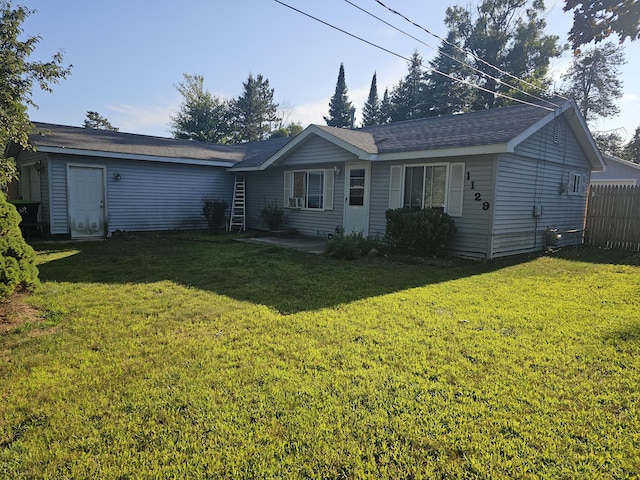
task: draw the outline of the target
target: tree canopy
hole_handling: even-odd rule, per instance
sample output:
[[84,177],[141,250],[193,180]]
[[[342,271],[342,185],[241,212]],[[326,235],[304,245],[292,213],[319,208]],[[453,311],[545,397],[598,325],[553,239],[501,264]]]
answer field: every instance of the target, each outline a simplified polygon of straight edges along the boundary
[[[28,137],[33,127],[27,112],[28,105],[37,107],[32,98],[32,92],[35,87],[48,92],[52,92],[52,85],[65,78],[70,74],[71,66],[64,66],[62,52],[55,53],[51,60],[46,62],[29,60],[41,38],[37,36],[27,36],[24,40],[20,38],[23,33],[22,23],[35,11],[22,6],[14,8],[10,1],[0,0],[0,73],[0,142],[4,145],[13,142],[25,148],[30,148]],[[4,186],[17,176],[14,159],[2,158],[0,162],[0,187]]]
[[408,63],[408,72],[399,82],[394,88],[391,95],[391,120],[394,122],[421,118],[425,117],[424,97],[426,86],[423,70],[423,59],[416,50],[412,55]]
[[84,121],[84,128],[113,131],[119,131],[119,128],[115,127],[104,117],[97,112],[93,111],[87,111],[85,120]]
[[245,142],[262,140],[268,138],[274,124],[278,123],[280,119],[277,114],[278,105],[274,103],[274,89],[270,87],[268,80],[259,73],[255,78],[250,74],[246,82],[243,82],[243,93],[234,101],[233,108],[234,142]]
[[[558,36],[544,34],[546,23],[544,19],[545,9],[543,0],[484,0],[473,9],[456,6],[447,8],[445,20],[449,32],[453,32],[460,42],[460,46],[470,53],[466,58],[466,62],[476,69],[467,72],[466,80],[482,87],[484,91],[477,88],[469,89],[471,99],[470,110],[477,110],[502,106],[511,102],[505,96],[521,98],[530,92],[537,95],[548,87],[549,83],[547,76],[550,60],[562,54]],[[518,82],[513,77],[523,80]]]
[[371,83],[368,97],[363,109],[363,116],[362,125],[367,126],[376,125],[381,123],[380,112],[380,101],[377,90],[377,74],[374,72]]
[[213,96],[204,88],[204,76],[196,74],[183,74],[184,81],[176,86],[183,99],[178,112],[171,119],[171,132],[174,138],[219,143],[228,143],[231,135],[230,112],[230,102]]
[[626,63],[623,47],[608,42],[602,45],[597,46],[580,53],[574,57],[571,65],[563,78],[566,84],[565,94],[572,98],[576,103],[583,117],[588,121],[601,117],[605,118],[616,116],[621,111],[615,102],[623,95],[622,82],[619,78],[620,72],[619,68]]
[[569,39],[575,51],[579,52],[579,47],[594,41],[598,43],[613,34],[618,36],[621,43],[628,38],[632,41],[640,39],[640,3],[636,0],[565,0],[564,11],[572,11],[574,23],[569,33]]
[[324,117],[324,119],[328,126],[343,128],[347,128],[351,126],[352,112],[353,106],[348,97],[348,90],[346,85],[344,65],[341,63],[339,68],[339,72],[334,95],[331,97],[329,105],[329,115]]

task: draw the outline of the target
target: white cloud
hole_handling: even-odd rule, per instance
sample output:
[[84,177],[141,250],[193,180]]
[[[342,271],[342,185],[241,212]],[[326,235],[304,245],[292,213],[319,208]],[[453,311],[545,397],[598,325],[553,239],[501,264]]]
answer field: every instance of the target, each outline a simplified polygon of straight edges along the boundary
[[170,104],[158,106],[136,106],[125,104],[107,106],[108,110],[119,114],[111,122],[120,129],[120,131],[133,133],[168,137],[169,133],[170,116],[177,111],[179,104]]

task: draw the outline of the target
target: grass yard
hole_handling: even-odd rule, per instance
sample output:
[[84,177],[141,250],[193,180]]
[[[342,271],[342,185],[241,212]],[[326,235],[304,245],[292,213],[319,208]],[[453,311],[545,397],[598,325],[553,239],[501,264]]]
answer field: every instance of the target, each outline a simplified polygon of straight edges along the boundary
[[452,262],[434,265],[403,258],[370,258],[349,262],[189,232],[176,232],[164,235],[124,236],[106,241],[38,246],[41,287],[26,301],[41,313],[37,320],[13,326],[0,334],[0,479],[297,478],[633,478],[640,472],[640,255],[569,249],[550,256],[529,256],[486,263]]

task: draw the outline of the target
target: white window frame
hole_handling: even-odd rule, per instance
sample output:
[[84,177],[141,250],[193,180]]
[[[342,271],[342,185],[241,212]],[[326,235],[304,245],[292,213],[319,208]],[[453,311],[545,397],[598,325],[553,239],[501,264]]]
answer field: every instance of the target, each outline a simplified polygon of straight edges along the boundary
[[[320,211],[333,210],[335,185],[334,170],[326,169],[298,169],[284,172],[284,186],[285,208],[314,211]],[[309,175],[322,175],[322,192],[321,205],[318,207],[309,207]],[[303,196],[298,197],[294,196],[294,183],[296,174],[304,174]]]
[[582,174],[577,172],[571,171],[568,175],[567,192],[569,196],[579,196],[584,194],[586,190],[586,176]]
[[[445,181],[445,186],[444,211],[453,217],[461,217],[463,209],[464,184],[465,166],[465,162],[438,162],[436,163],[419,163],[413,164],[391,165],[390,170],[389,205],[390,209],[402,208],[404,204],[406,177],[407,168],[420,167],[431,167],[446,166]],[[452,178],[455,174],[458,178]],[[423,203],[424,201],[424,190],[423,192]]]

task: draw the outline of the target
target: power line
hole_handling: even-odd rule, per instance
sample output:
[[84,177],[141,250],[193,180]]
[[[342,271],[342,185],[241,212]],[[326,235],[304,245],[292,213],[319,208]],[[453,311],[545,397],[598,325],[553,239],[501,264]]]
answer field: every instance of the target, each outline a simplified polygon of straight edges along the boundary
[[[558,107],[558,105],[550,101],[537,96],[518,87],[510,84],[479,69],[471,65],[464,61],[454,57],[443,51],[441,51],[420,39],[399,28],[365,9],[355,4],[349,0],[343,0],[348,4],[399,32],[429,48],[436,50],[440,54],[476,72],[497,82],[513,89],[523,94],[532,98],[549,104]],[[451,45],[451,43],[447,41],[444,42]],[[465,54],[471,54],[462,50]],[[496,67],[491,66],[495,69],[500,70]]]
[[[298,9],[279,0],[274,1],[296,12],[314,20],[322,24],[363,42],[369,45],[409,62],[412,60],[404,56],[372,42],[329,23],[303,11]],[[494,95],[519,103],[544,109],[550,111],[554,111],[554,109],[537,104],[514,98],[499,92],[492,91],[481,86],[463,79],[458,78],[429,66],[422,66],[433,72],[455,81]]]
[[[507,72],[477,56],[472,52],[468,51],[430,31],[430,30],[415,22],[403,14],[389,7],[380,0],[373,0],[378,4],[390,12],[399,16],[416,27],[424,31],[428,34],[445,43],[455,48],[466,55],[469,55],[476,60],[494,69],[500,73],[520,82],[521,82],[528,86],[538,90],[542,90],[539,86],[535,85],[508,72]],[[550,101],[541,99],[542,100],[553,105],[557,106]],[[560,97],[567,101],[568,99],[564,97]],[[512,86],[504,82],[500,82],[510,86]]]

